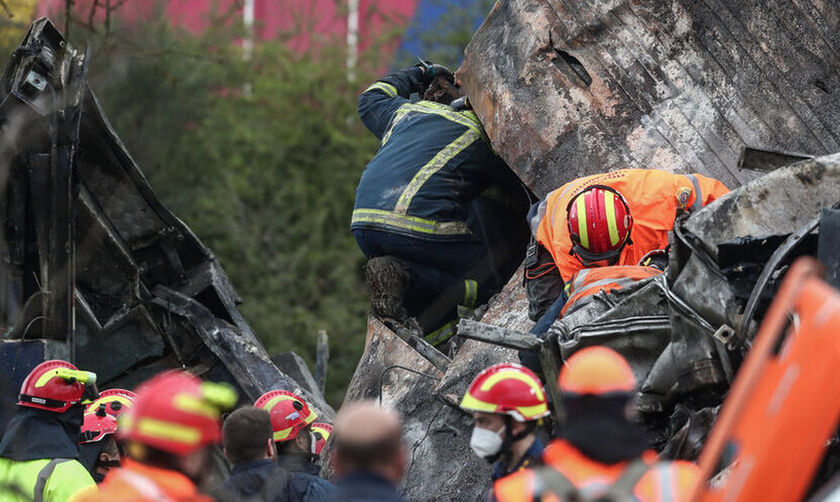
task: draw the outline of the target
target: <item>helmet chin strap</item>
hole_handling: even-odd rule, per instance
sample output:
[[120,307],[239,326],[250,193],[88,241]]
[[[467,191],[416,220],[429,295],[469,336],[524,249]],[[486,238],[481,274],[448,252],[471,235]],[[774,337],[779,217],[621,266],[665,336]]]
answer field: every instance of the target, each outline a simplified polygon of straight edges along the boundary
[[501,458],[505,464],[509,464],[512,456],[511,446],[533,432],[536,424],[532,421],[526,423],[526,428],[521,432],[515,435],[513,433],[513,418],[509,415],[504,415],[504,421],[505,437],[502,445],[499,451],[495,454],[486,458],[489,463],[494,463]]

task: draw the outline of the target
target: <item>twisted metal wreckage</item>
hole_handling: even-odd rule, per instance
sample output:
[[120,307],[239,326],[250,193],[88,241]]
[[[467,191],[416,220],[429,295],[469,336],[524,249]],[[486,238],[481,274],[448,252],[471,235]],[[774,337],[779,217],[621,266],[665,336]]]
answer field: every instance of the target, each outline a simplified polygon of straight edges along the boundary
[[[70,46],[51,22],[43,18],[34,22],[5,70],[0,108],[0,170],[2,174],[0,252],[0,319],[6,331],[0,350],[0,364],[13,392],[36,363],[47,358],[64,358],[98,374],[100,386],[132,388],[155,373],[172,368],[187,368],[207,379],[229,382],[239,389],[242,402],[252,402],[263,392],[277,388],[299,392],[327,418],[333,414],[302,361],[294,355],[275,358],[285,365],[279,369],[235,306],[241,301],[218,261],[187,226],[162,205],[140,170],[109,123],[84,75],[89,56]],[[17,396],[3,393],[6,405]]]
[[[438,351],[408,330],[387,320],[370,318],[365,350],[347,392],[347,399],[377,398],[397,408],[406,419],[406,435],[412,454],[403,490],[409,500],[480,500],[489,489],[489,467],[468,449],[471,419],[456,406],[472,378],[488,364],[517,359],[516,349],[539,351],[555,406],[554,421],[562,421],[562,407],[552,380],[563,359],[581,347],[598,343],[614,347],[628,357],[640,383],[638,411],[663,457],[695,459],[782,274],[795,255],[819,256],[837,285],[837,234],[838,214],[829,208],[840,202],[840,153],[840,107],[840,5],[806,0],[747,0],[734,6],[722,1],[656,0],[507,0],[497,2],[471,41],[458,74],[496,149],[538,197],[577,176],[624,167],[652,167],[711,175],[735,190],[675,225],[667,274],[607,294],[557,321],[542,340],[528,334],[527,306],[519,274],[492,300],[479,319],[462,321],[458,332],[464,342],[452,358]],[[162,368],[186,366],[206,376],[235,383],[249,398],[270,387],[301,388],[272,363],[235,307],[236,294],[209,250],[159,202],[104,117],[84,79],[84,56],[69,48],[50,23],[36,22],[6,72],[0,157],[5,180],[4,210],[2,311],[8,330],[0,364],[55,355],[70,357],[101,374],[106,384],[130,386]],[[817,482],[836,472],[836,441],[831,442]],[[316,389],[303,389],[318,407],[326,406]]]

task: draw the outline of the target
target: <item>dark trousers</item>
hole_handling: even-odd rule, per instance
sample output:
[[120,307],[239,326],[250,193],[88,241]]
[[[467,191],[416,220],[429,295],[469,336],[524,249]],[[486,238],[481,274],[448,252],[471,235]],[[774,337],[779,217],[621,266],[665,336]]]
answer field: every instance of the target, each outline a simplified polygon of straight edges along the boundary
[[[457,305],[477,306],[485,303],[505,285],[523,259],[529,231],[523,217],[512,212],[509,207],[481,197],[472,202],[469,226],[474,229],[475,239],[467,241],[432,241],[372,229],[354,229],[353,234],[360,248],[368,258],[389,255],[402,260],[408,274],[403,303],[409,315],[416,317],[426,334],[457,318]],[[467,280],[476,282],[477,290],[473,292],[467,290]]]

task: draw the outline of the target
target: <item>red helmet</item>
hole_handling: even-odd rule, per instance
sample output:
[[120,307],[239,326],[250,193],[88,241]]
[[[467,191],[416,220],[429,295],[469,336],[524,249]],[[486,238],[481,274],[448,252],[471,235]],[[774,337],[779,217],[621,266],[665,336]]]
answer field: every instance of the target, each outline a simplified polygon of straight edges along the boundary
[[562,368],[558,380],[558,385],[563,394],[582,395],[588,394],[599,396],[617,393],[631,393],[635,390],[636,382],[631,369],[625,358],[612,349],[602,346],[593,346],[581,350],[572,355],[565,363]]
[[237,394],[229,385],[206,382],[191,374],[179,371],[169,371],[156,376],[141,385],[137,390],[137,397],[133,405],[120,418],[120,425],[117,435],[120,439],[133,441],[177,455],[186,455],[211,444],[217,443],[221,437],[220,424],[221,412],[231,408],[236,404]]
[[86,407],[85,412],[85,416],[97,413],[101,406],[105,405],[105,412],[113,417],[117,417],[132,406],[137,396],[134,392],[123,389],[109,389],[100,393],[100,397],[95,400]]
[[616,263],[624,246],[629,242],[629,237],[632,226],[632,218],[628,205],[620,193],[610,187],[595,185],[587,188],[571,199],[567,209],[567,219],[570,235],[573,244],[571,252],[586,266],[598,261],[607,260],[611,265]]
[[98,442],[107,436],[115,433],[118,428],[117,418],[106,411],[108,405],[105,403],[100,403],[95,411],[85,414],[83,424],[81,430],[81,439],[78,443],[80,444]]
[[18,405],[60,413],[67,411],[72,406],[80,402],[84,393],[85,385],[93,385],[96,381],[96,373],[81,371],[71,363],[59,360],[49,360],[38,365],[31,371],[22,384],[19,397]]
[[291,392],[280,390],[274,390],[266,393],[259,397],[253,406],[264,409],[270,413],[273,432],[273,438],[275,442],[289,441],[296,438],[299,432],[315,421],[317,415],[311,410],[303,399]]
[[315,435],[314,451],[312,452],[316,455],[320,455],[320,454],[327,442],[330,434],[333,428],[332,425],[321,422],[314,422],[312,425],[312,431]]
[[518,364],[510,363],[503,363],[486,368],[472,382],[460,405],[465,410],[509,415],[519,422],[535,420],[549,415],[544,387],[537,376],[530,370]]

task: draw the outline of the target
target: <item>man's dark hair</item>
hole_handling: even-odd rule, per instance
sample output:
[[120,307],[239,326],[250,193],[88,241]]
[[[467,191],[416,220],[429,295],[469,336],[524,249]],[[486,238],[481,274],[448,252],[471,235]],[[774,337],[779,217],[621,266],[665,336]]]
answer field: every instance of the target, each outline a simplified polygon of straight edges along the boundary
[[382,438],[374,442],[354,442],[343,440],[337,436],[335,440],[335,451],[343,465],[349,471],[366,471],[373,470],[377,467],[390,465],[397,461],[402,444],[402,430]]
[[272,427],[269,413],[265,410],[249,406],[238,409],[229,415],[223,425],[223,443],[228,460],[233,464],[237,464],[263,458],[267,442],[272,436]]

